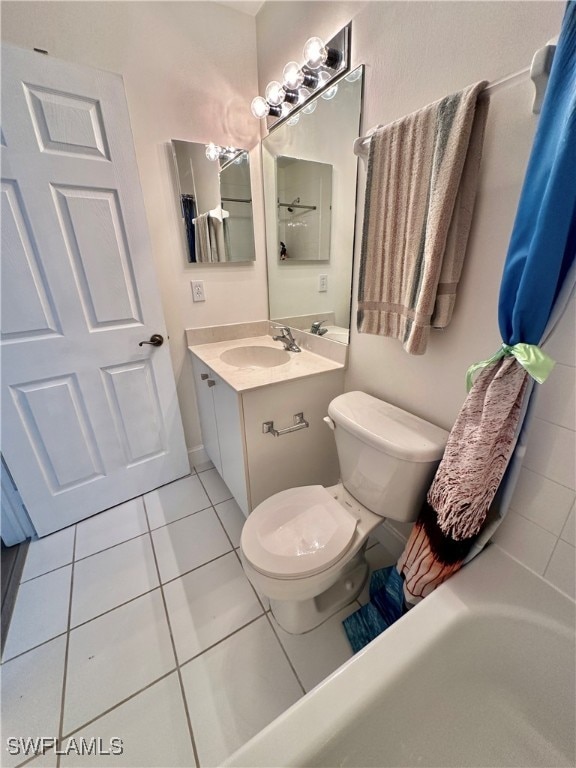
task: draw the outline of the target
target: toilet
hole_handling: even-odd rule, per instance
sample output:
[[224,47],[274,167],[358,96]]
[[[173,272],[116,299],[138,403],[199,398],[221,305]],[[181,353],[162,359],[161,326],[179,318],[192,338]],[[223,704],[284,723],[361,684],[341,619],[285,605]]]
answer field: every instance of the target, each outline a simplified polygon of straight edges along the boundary
[[415,521],[445,447],[448,432],[401,409],[362,392],[354,391],[338,396],[330,403],[325,420],[334,432],[340,468],[340,483],[328,488],[318,485],[299,487],[282,491],[266,499],[251,512],[242,528],[240,553],[245,573],[257,591],[269,598],[272,612],[279,625],[289,633],[298,634],[312,630],[357,597],[364,585],[368,574],[365,550],[368,537],[385,518],[402,522]]

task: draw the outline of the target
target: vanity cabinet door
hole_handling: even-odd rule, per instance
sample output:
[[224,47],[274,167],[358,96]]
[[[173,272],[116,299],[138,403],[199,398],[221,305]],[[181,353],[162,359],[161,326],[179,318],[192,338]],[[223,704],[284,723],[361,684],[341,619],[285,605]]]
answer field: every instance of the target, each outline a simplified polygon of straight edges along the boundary
[[245,443],[241,399],[236,391],[206,365],[192,355],[196,393],[204,448],[245,515],[248,515],[249,505],[246,474]]
[[220,474],[222,475],[222,465],[213,395],[212,391],[213,387],[209,386],[208,382],[214,380],[213,371],[192,354],[192,359],[197,403],[199,414],[204,449]]
[[249,509],[249,504],[247,487],[244,430],[242,411],[242,400],[238,393],[220,377],[211,372],[211,377],[216,383],[211,389],[213,395],[221,461],[221,475],[232,494],[247,517]]

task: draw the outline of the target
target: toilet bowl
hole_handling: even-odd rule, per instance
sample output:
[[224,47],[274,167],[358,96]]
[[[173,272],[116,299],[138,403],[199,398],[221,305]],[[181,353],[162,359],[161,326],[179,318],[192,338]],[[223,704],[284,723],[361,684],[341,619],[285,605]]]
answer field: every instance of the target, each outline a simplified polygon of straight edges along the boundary
[[279,625],[289,633],[299,634],[313,629],[357,597],[366,582],[368,567],[364,553],[369,534],[386,518],[407,522],[415,519],[443,452],[448,435],[446,431],[398,408],[362,392],[349,392],[330,402],[327,421],[334,431],[341,475],[341,482],[329,488],[318,485],[293,488],[279,492],[258,505],[249,516],[242,530],[240,552],[245,573],[257,590],[269,598],[272,612]]

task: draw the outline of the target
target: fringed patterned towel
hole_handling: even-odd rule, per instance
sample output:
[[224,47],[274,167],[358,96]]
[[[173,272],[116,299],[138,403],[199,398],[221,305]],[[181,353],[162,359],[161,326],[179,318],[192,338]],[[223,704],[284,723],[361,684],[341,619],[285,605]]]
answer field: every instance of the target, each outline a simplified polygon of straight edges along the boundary
[[359,332],[384,335],[399,339],[407,352],[418,355],[425,352],[431,326],[443,329],[450,322],[461,272],[471,223],[489,101],[477,99],[487,82],[480,82],[376,131],[370,143],[360,270],[357,323]]
[[371,585],[371,602],[345,620],[344,625],[352,646],[356,651],[379,634],[404,613],[408,606],[417,603],[460,568],[481,530],[516,443],[518,427],[529,375],[514,357],[505,357],[482,371],[471,390],[450,433],[444,455],[427,495],[427,499],[414,526],[404,551],[396,565],[373,574]]

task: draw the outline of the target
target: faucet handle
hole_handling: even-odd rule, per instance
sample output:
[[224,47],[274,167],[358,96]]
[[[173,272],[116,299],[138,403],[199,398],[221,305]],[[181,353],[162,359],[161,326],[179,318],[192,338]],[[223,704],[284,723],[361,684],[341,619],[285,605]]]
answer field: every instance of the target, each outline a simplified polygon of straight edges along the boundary
[[312,322],[311,329],[310,329],[312,333],[316,333],[317,334],[321,327],[326,321],[327,320],[320,320]]
[[277,326],[273,326],[273,330],[280,331],[281,331],[283,335],[290,333],[290,328],[287,326],[283,326],[279,325]]

